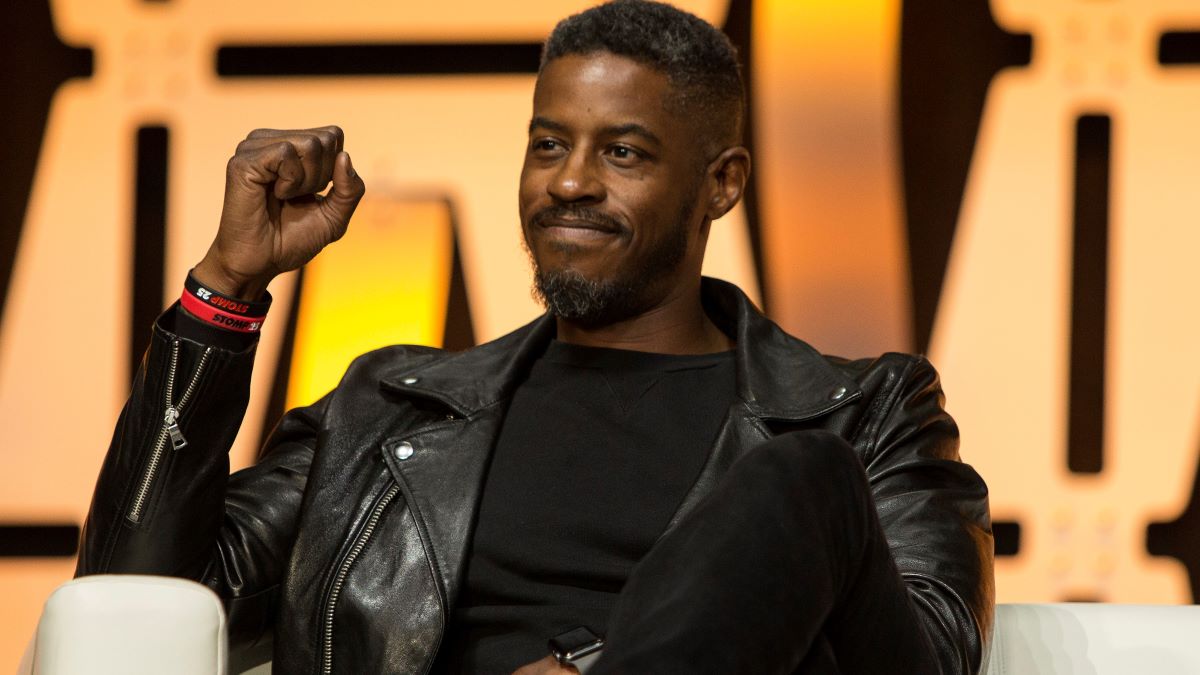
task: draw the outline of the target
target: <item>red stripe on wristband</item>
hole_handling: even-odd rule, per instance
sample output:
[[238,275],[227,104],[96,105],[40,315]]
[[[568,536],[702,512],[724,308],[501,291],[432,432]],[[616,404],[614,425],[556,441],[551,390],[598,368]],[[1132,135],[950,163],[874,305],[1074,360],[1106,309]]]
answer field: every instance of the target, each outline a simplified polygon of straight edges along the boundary
[[225,312],[246,317],[254,317],[265,316],[268,312],[271,305],[271,298],[269,293],[265,293],[265,300],[249,301],[225,295],[203,285],[189,272],[185,281],[185,290],[189,292],[205,303]]
[[258,333],[265,320],[266,316],[252,317],[242,316],[223,311],[208,304],[185,289],[180,300],[182,307],[191,314],[204,321],[222,328],[247,333]]

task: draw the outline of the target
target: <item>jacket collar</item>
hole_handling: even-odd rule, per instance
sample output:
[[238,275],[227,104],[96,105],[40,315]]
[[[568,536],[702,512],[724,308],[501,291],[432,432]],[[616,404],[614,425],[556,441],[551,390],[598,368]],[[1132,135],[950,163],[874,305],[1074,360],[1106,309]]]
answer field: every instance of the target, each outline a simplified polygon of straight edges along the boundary
[[[727,282],[705,277],[702,282],[702,300],[711,318],[722,330],[735,337],[738,394],[750,411],[764,420],[799,421],[822,415],[862,395],[855,381],[831,365],[815,348],[789,335],[762,314],[739,288]],[[478,347],[461,352],[448,353],[419,365],[395,369],[384,374],[381,384],[387,389],[440,401],[465,417],[509,397],[555,334],[555,321],[548,313],[520,329]]]
[[702,285],[702,297],[710,317],[720,327],[737,339],[736,354],[739,396],[753,414],[763,419],[787,421],[799,421],[819,416],[861,396],[861,391],[856,382],[834,366],[813,347],[783,331],[777,324],[765,317],[746,295],[734,285],[720,280],[705,278]]

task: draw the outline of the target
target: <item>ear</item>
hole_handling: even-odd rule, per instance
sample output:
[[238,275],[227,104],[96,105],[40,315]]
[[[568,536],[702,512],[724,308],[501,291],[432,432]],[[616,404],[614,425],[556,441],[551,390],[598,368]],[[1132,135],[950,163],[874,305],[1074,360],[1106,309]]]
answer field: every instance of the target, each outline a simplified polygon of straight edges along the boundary
[[708,166],[706,183],[711,187],[706,205],[706,214],[709,220],[715,220],[723,216],[735,206],[743,196],[751,168],[751,159],[748,150],[740,145],[723,150]]

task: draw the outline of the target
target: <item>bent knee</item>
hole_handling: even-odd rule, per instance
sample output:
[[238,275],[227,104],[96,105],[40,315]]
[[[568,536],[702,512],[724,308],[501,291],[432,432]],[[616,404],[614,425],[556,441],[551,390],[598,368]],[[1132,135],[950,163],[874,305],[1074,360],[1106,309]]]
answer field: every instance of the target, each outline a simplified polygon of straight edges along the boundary
[[739,468],[756,476],[756,481],[771,480],[794,487],[798,484],[819,484],[831,482],[861,484],[865,489],[866,481],[862,463],[857,453],[845,439],[834,433],[822,430],[791,431],[774,437],[757,446],[738,461]]

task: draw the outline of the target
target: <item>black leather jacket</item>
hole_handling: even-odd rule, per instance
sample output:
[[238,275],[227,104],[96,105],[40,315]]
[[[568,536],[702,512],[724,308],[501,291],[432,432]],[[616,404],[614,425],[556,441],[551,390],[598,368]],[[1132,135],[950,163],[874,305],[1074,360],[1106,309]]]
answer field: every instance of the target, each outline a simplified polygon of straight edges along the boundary
[[[312,406],[291,411],[279,422],[258,464],[229,476],[227,453],[245,412],[253,349],[237,353],[183,339],[158,326],[105,459],[83,536],[77,574],[124,572],[172,575],[200,580],[227,600],[233,650],[269,650],[273,628],[275,673],[422,673],[431,665],[458,592],[487,460],[513,390],[554,333],[554,320],[544,317],[491,343],[457,354],[416,346],[389,346],[356,359],[337,388]],[[937,374],[924,359],[896,354],[856,362],[822,356],[769,321],[731,284],[705,279],[705,304],[714,321],[736,339],[737,399],[727,414],[706,466],[672,522],[695,505],[740,455],[775,432],[822,428],[842,435],[862,456],[893,556],[947,674],[977,671],[992,612],[992,551],[986,487],[977,474],[958,459],[956,426],[944,411]]]

